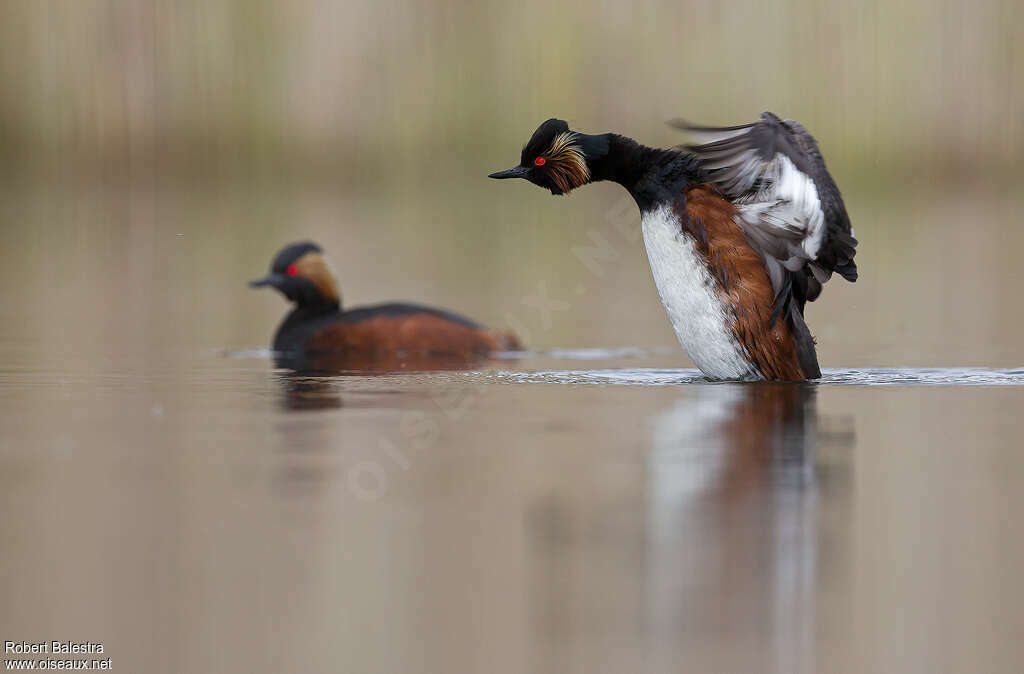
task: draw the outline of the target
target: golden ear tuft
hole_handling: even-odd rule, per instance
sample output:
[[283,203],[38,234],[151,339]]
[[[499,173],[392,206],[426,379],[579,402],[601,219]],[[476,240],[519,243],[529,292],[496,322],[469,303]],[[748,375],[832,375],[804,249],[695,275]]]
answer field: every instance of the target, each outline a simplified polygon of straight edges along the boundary
[[312,252],[303,256],[295,262],[299,274],[312,282],[326,299],[340,303],[340,294],[337,283],[336,277],[330,264],[324,256],[319,253]]
[[568,193],[573,189],[587,183],[590,179],[590,174],[583,151],[576,142],[577,134],[571,131],[557,134],[545,155],[547,159],[549,175],[563,193]]

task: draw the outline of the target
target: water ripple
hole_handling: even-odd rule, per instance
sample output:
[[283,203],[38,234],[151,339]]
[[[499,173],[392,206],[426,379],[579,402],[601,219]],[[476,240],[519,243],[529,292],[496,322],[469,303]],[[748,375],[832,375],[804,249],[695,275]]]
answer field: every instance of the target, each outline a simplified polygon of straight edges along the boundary
[[[948,368],[867,368],[863,369],[824,369],[822,378],[813,383],[817,385],[910,386],[1024,386],[1024,369]],[[540,383],[570,385],[611,385],[664,386],[686,384],[720,384],[724,382],[709,382],[695,369],[665,369],[631,368],[625,369],[579,370],[524,372],[501,371],[483,374],[484,378],[504,383]]]
[[[705,379],[699,370],[691,368],[606,368],[600,369],[545,370],[536,371],[486,370],[440,373],[393,373],[397,381],[409,382],[411,377],[426,383],[440,379],[455,383],[469,381],[477,383],[588,385],[666,386],[686,384],[714,385],[733,382],[713,382]],[[825,368],[821,379],[814,381],[818,385],[894,386],[1024,386],[1024,367],[1001,369],[970,367],[941,368]],[[626,347],[616,349],[596,348],[560,349],[532,352],[512,352],[496,354],[497,360],[514,360],[524,364],[537,357],[570,360],[603,360],[643,358],[675,351],[668,349],[648,349]],[[267,349],[221,350],[222,355],[235,359],[270,359],[275,354]],[[361,372],[347,372],[346,375],[358,378]],[[378,375],[375,381],[383,381]]]

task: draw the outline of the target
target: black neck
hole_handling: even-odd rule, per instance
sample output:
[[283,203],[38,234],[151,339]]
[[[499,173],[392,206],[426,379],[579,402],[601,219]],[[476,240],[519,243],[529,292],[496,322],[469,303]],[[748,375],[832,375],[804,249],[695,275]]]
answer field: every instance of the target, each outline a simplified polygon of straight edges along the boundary
[[340,311],[340,304],[337,302],[322,300],[315,302],[303,302],[297,305],[285,318],[285,322],[304,321]]
[[340,312],[340,307],[338,303],[324,301],[315,303],[304,302],[287,314],[278,328],[275,335],[273,345],[274,351],[285,352],[299,351],[304,347],[305,340],[326,322],[330,322],[331,318]]
[[592,181],[608,180],[618,183],[627,189],[643,213],[665,202],[674,203],[688,184],[700,181],[702,173],[694,156],[680,151],[647,147],[627,137],[616,134],[605,134],[602,138],[607,140],[608,152],[602,156],[588,159]]

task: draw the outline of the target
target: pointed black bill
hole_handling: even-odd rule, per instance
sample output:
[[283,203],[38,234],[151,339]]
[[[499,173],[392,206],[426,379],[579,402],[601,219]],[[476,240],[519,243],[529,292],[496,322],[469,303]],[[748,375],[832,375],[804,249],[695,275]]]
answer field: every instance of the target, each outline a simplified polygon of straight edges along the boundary
[[510,169],[489,174],[488,177],[496,179],[525,178],[529,175],[529,169],[522,166],[517,166]]
[[282,275],[273,273],[249,282],[250,287],[256,288],[268,286],[279,287],[283,279]]

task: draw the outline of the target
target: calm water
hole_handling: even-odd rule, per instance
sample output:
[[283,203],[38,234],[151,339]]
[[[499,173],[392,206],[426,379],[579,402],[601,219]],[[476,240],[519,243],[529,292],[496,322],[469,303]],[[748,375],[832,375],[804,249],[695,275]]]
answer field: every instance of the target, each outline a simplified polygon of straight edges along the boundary
[[186,367],[92,371],[6,367],[0,378],[3,561],[4,638],[101,640],[120,671],[265,671],[568,672],[677,671],[682,663],[699,671],[1017,671],[1024,600],[1017,580],[1024,557],[1024,538],[1016,514],[1024,505],[1024,462],[1019,439],[1024,377],[1020,372],[830,372],[815,386],[706,384],[693,371],[670,369],[668,356],[571,361],[541,357],[499,362],[478,372],[308,378],[274,370],[267,358],[196,354]]
[[[510,214],[482,235],[469,207],[457,213],[446,244],[430,243],[407,221],[428,218],[384,200],[374,205],[313,195],[261,196],[260,190],[175,194],[159,189],[50,191],[44,185],[3,199],[0,335],[0,598],[0,639],[99,641],[120,672],[670,672],[1019,672],[1023,664],[1024,456],[1021,446],[1024,365],[1015,197],[994,202],[961,247],[962,214],[920,204],[852,203],[864,216],[862,282],[833,286],[811,315],[827,376],[808,386],[706,384],[674,345],[637,241],[621,238],[619,255],[596,274],[566,253],[592,226],[618,237],[603,218],[616,193],[593,188],[593,199],[518,201],[509,208],[537,209],[525,227]],[[284,307],[279,298],[245,288],[280,244],[305,235],[317,237],[340,262],[344,290],[355,302],[409,298],[454,307],[494,325],[514,325],[538,352],[489,362],[476,371],[305,378],[276,369],[264,347]],[[541,312],[536,297],[556,301]]]

